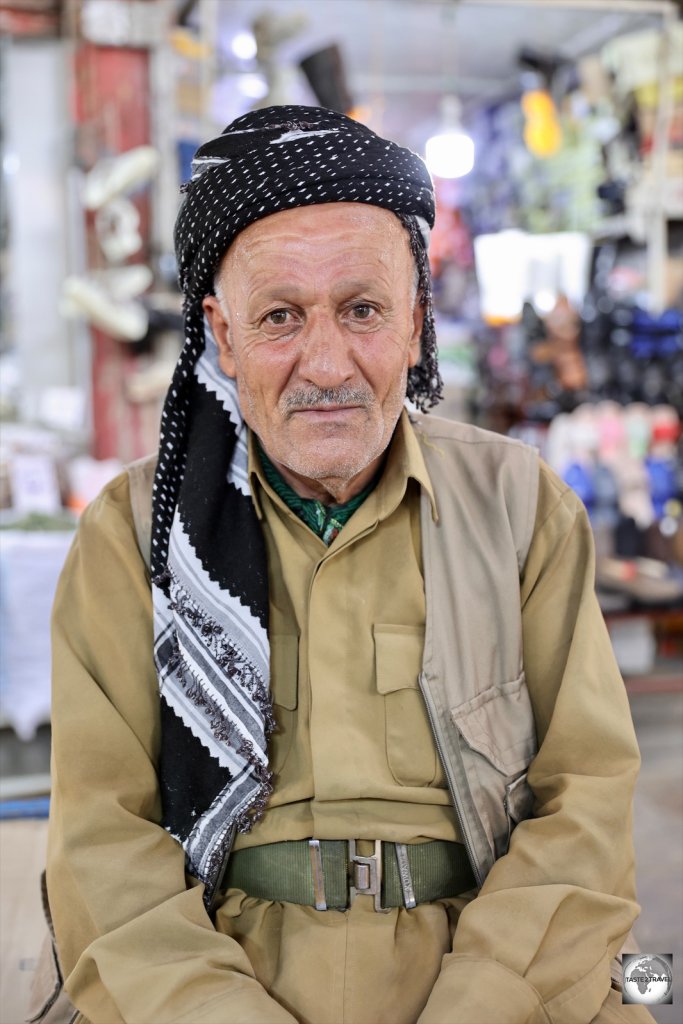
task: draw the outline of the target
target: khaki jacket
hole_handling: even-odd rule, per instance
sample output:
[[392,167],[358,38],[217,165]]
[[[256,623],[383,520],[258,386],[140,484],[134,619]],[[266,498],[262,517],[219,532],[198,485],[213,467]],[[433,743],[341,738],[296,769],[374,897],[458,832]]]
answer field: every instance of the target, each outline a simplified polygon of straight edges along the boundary
[[[522,444],[467,426],[417,416],[415,428],[437,497],[438,519],[426,502],[422,514],[427,623],[421,684],[468,852],[482,886],[479,896],[462,912],[453,944],[420,1019],[423,1024],[470,1020],[586,1022],[596,1013],[609,988],[609,966],[637,914],[630,833],[632,791],[639,761],[627,701],[594,594],[590,527],[579,501],[544,469],[553,496],[539,525],[536,495],[539,473],[537,456]],[[48,881],[69,992],[92,1021],[292,1020],[253,980],[242,951],[231,950],[206,917],[198,888],[184,877],[182,849],[153,823],[161,818],[154,768],[159,724],[153,690],[140,686],[140,675],[153,680],[148,579],[136,545],[127,481],[119,477],[89,511],[60,587],[55,614],[55,770]],[[105,585],[120,622],[116,633],[99,620],[96,640],[69,620],[69,610],[95,615]],[[103,743],[116,752],[117,764],[102,764],[97,754]],[[136,969],[136,948],[144,951],[144,971]],[[533,543],[540,524],[549,543]],[[107,844],[113,829],[117,849]],[[179,942],[186,952],[177,964]]]

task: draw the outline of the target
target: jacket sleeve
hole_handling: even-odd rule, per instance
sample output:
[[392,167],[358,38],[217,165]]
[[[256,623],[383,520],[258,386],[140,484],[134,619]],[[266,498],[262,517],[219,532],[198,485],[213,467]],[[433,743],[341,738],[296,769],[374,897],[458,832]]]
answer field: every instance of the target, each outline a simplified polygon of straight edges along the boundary
[[610,988],[610,965],[639,911],[635,899],[632,836],[632,794],[640,761],[626,694],[594,591],[594,559],[592,535],[585,509],[574,495],[544,466],[534,535],[521,582],[525,673],[536,720],[540,747],[527,776],[534,795],[534,813],[514,829],[508,853],[496,862],[477,897],[462,911],[451,952],[444,959],[441,971],[419,1024],[541,1024],[587,1024],[598,1012]]
[[203,886],[185,875],[183,848],[160,826],[160,798],[155,765],[159,741],[159,700],[152,654],[152,613],[149,584],[130,518],[127,477],[123,476],[109,486],[84,514],[60,580],[53,613],[52,797],[48,855],[48,888],[66,990],[79,1011],[94,1024],[154,1022],[158,1024],[293,1024],[294,1018],[261,987],[242,948],[231,938],[216,931],[202,904]]

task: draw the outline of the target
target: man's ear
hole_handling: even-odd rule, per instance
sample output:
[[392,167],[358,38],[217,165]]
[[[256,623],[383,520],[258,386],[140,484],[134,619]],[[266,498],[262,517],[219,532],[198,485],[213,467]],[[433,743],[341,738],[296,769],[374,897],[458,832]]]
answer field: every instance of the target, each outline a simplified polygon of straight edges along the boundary
[[231,344],[229,324],[218,300],[215,296],[206,296],[202,302],[203,310],[208,320],[219,351],[219,366],[226,375],[231,378],[236,378],[235,359]]
[[419,361],[421,353],[421,339],[424,321],[424,307],[421,302],[422,294],[420,290],[416,296],[413,311],[413,332],[410,340],[408,352],[408,363],[409,367],[415,366]]

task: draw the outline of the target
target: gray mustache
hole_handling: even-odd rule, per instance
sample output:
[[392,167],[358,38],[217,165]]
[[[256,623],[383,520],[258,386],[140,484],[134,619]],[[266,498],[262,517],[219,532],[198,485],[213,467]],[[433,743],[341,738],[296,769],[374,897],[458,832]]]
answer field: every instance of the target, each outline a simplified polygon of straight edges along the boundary
[[287,412],[305,408],[331,406],[367,406],[371,404],[374,398],[372,391],[365,387],[354,387],[342,385],[336,388],[322,389],[313,387],[304,389],[296,389],[283,396],[282,403]]

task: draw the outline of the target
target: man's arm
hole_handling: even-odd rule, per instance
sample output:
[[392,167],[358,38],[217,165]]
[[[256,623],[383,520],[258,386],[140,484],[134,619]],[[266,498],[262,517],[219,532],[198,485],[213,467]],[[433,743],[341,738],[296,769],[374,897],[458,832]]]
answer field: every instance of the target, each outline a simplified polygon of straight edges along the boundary
[[48,890],[67,990],[78,1009],[93,1023],[186,1024],[293,1024],[294,1018],[269,996],[254,977],[249,960],[237,942],[216,931],[203,906],[203,885],[187,883],[182,848],[159,824],[161,808],[155,762],[159,744],[159,699],[152,653],[152,612],[149,586],[129,515],[127,478],[117,479],[85,513],[60,581],[53,616],[52,800],[48,857]]
[[508,854],[496,862],[479,895],[461,914],[451,954],[447,955],[419,1024],[538,1024],[549,1021],[586,1024],[597,1014],[609,988],[609,965],[636,917],[631,805],[639,758],[626,695],[594,591],[594,556],[591,530],[585,511],[574,494],[543,468],[536,529],[521,582],[525,669],[541,746],[527,777],[535,795],[534,816],[514,829]]

